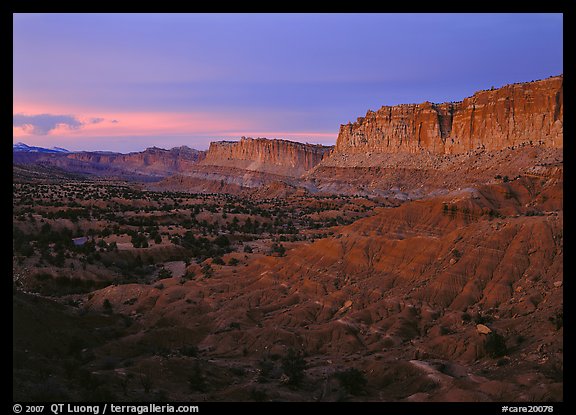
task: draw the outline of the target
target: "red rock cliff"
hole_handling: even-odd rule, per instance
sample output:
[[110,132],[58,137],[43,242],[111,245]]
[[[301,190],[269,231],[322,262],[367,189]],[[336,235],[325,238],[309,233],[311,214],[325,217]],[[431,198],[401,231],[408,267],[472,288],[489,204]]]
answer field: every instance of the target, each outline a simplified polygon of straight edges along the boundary
[[284,140],[259,138],[243,138],[237,142],[223,141],[211,143],[205,159],[201,164],[210,165],[232,167],[296,177],[315,166],[332,151],[333,146],[327,146],[306,144]]
[[144,151],[125,154],[117,153],[93,152],[83,152],[66,154],[66,158],[80,161],[92,165],[115,168],[120,168],[124,170],[146,173],[151,173],[164,175],[189,170],[191,166],[200,161],[204,158],[206,152],[197,150],[182,146],[168,150],[155,147],[148,148]]
[[335,152],[340,153],[360,153],[372,151],[386,153],[429,151],[433,153],[450,154],[461,153],[478,148],[493,150],[524,144],[541,145],[546,147],[563,148],[563,75],[527,83],[511,84],[498,89],[481,91],[460,102],[437,104],[430,103],[384,106],[377,111],[368,111],[365,117],[361,117],[354,123],[341,125]]

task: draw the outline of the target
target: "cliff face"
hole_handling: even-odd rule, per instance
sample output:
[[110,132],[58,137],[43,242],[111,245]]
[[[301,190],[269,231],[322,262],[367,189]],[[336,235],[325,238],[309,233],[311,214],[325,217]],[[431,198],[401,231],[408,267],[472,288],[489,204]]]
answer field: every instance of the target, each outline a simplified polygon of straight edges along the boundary
[[545,80],[508,85],[498,89],[478,92],[460,102],[437,104],[430,103],[384,106],[376,112],[370,111],[354,123],[341,125],[335,153],[363,153],[367,152],[396,153],[403,152],[414,153],[422,151],[444,154],[456,154],[479,148],[490,150],[497,150],[513,146],[528,144],[556,148],[563,148],[563,76],[556,76]]
[[116,153],[84,152],[68,154],[66,158],[70,160],[76,160],[91,165],[104,167],[117,168],[124,170],[152,174],[164,175],[187,170],[194,164],[202,160],[205,156],[205,152],[192,149],[185,146],[169,149],[167,150],[155,147],[145,149],[145,151],[125,154]]
[[220,141],[211,143],[205,159],[202,164],[206,165],[232,167],[254,171],[267,172],[286,176],[297,177],[315,166],[332,152],[333,146],[314,145],[275,139],[271,140],[262,138],[243,138],[237,142]]

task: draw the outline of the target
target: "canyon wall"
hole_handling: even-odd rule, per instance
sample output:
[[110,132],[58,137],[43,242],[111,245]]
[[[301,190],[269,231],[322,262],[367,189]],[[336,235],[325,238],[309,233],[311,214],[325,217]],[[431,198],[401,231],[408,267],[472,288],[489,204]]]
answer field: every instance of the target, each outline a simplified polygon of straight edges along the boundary
[[298,177],[315,166],[332,152],[333,146],[306,144],[284,140],[259,138],[247,138],[243,137],[237,142],[223,141],[211,143],[205,159],[201,164],[205,165],[231,167],[247,170],[265,172],[287,176]]
[[406,104],[394,106],[384,106],[377,111],[368,111],[365,117],[360,117],[356,122],[341,125],[334,153],[364,153],[368,152],[391,153],[415,153],[423,151],[438,154],[456,154],[479,148],[490,150],[496,150],[519,145],[539,145],[551,148],[563,148],[563,75],[537,81],[507,85],[498,89],[480,91],[460,102],[437,104],[427,102],[420,104]]
[[181,146],[168,150],[155,147],[148,148],[144,151],[125,154],[117,153],[93,152],[81,152],[68,154],[65,158],[76,160],[93,165],[116,167],[126,170],[152,174],[166,175],[166,174],[185,171],[205,157],[205,152],[196,150],[185,146]]

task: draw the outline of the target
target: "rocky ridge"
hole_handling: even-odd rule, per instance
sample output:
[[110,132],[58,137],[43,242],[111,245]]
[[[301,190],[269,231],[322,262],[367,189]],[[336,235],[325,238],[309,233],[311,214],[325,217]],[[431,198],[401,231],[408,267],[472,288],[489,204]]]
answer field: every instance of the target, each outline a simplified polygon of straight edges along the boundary
[[185,171],[190,169],[192,165],[204,159],[206,154],[204,151],[195,150],[185,146],[173,148],[168,150],[156,147],[147,148],[145,151],[125,154],[119,153],[91,152],[84,152],[72,153],[67,156],[67,159],[75,160],[86,163],[89,165],[103,165],[113,167],[119,167],[125,170],[160,175]]
[[205,158],[206,152],[193,149],[186,146],[182,146],[167,150],[153,146],[141,152],[122,153],[85,151],[79,152],[62,152],[54,153],[13,151],[13,165],[34,165],[48,167],[54,167],[70,173],[74,173],[139,180],[148,180],[190,170],[192,166]]
[[298,177],[318,164],[332,152],[334,146],[326,146],[310,144],[306,144],[279,139],[251,138],[242,137],[240,141],[226,141],[212,142],[204,160],[201,164],[208,165],[239,168],[244,170],[266,172],[294,177]]
[[460,102],[436,104],[428,102],[420,104],[406,104],[394,106],[384,106],[376,111],[368,111],[365,117],[359,117],[356,122],[341,125],[336,147],[334,153],[363,153],[367,152],[394,153],[404,152],[411,153],[428,152],[436,154],[455,154],[477,149],[496,150],[519,145],[539,145],[552,148],[563,148],[563,75],[543,80],[507,85],[502,88],[480,91]]

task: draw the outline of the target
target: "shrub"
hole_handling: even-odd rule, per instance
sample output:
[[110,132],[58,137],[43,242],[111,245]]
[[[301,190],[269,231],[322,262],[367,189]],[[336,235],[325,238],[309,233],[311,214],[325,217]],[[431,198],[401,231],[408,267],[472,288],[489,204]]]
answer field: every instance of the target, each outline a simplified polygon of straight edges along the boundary
[[337,372],[335,376],[339,381],[342,387],[349,393],[353,395],[358,395],[365,391],[367,381],[363,372],[355,368],[351,368],[346,370]]
[[204,276],[204,277],[208,278],[212,277],[214,273],[213,269],[210,264],[205,264],[202,268],[201,270]]
[[225,264],[222,258],[223,257],[217,256],[215,257],[213,257],[212,262],[214,264],[220,265],[224,265]]
[[110,313],[112,312],[112,305],[109,299],[105,298],[103,302],[103,307],[105,312]]
[[239,260],[236,258],[231,258],[228,263],[229,266],[237,266],[239,264]]
[[194,271],[187,271],[182,278],[182,279],[186,281],[186,280],[190,280],[194,278],[195,276],[195,275]]
[[205,377],[202,369],[199,362],[196,360],[194,367],[193,372],[188,378],[188,382],[189,386],[192,391],[205,392],[207,391],[207,386]]
[[225,235],[221,235],[216,238],[215,237],[214,243],[218,246],[222,248],[230,246],[230,241]]
[[285,255],[285,251],[286,251],[285,247],[281,244],[275,243],[273,243],[271,248],[271,252],[272,254],[276,253],[281,257]]
[[274,368],[274,363],[270,360],[266,358],[262,358],[258,363],[259,370],[259,374],[257,380],[260,383],[264,383],[268,382],[269,379]]
[[164,279],[172,277],[172,271],[168,270],[170,269],[162,268],[158,273],[158,278],[160,279]]
[[485,346],[486,351],[488,355],[493,358],[501,357],[507,354],[507,349],[504,337],[497,333],[493,332],[488,334]]
[[195,357],[197,356],[199,351],[197,346],[191,345],[187,346],[183,346],[181,349],[180,347],[180,353],[184,356],[191,357]]
[[52,275],[48,273],[42,272],[43,273],[38,273],[34,275],[34,278],[38,280],[39,281],[44,281],[48,280],[52,278]]
[[146,394],[149,394],[151,390],[153,385],[153,381],[151,377],[149,375],[141,374],[140,375],[139,379],[141,385],[143,389]]
[[556,330],[558,330],[563,327],[563,311],[557,311],[554,315],[554,316],[549,317],[549,321],[555,326]]
[[269,399],[268,396],[267,392],[264,390],[254,388],[250,390],[250,395],[251,399],[257,402],[263,402]]
[[282,360],[282,368],[284,372],[288,377],[288,384],[292,386],[299,386],[304,378],[304,371],[306,367],[306,363],[303,356],[301,352],[298,352],[292,348],[290,348],[286,356]]

